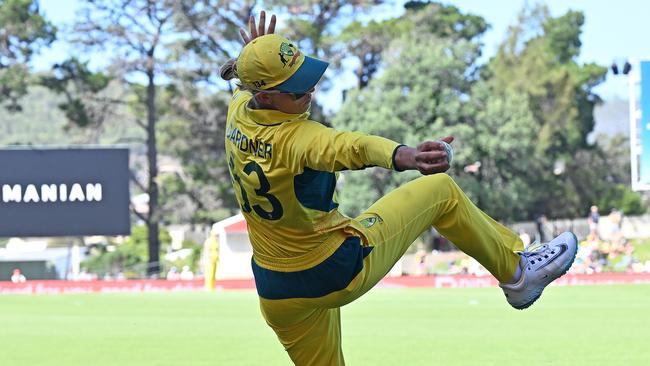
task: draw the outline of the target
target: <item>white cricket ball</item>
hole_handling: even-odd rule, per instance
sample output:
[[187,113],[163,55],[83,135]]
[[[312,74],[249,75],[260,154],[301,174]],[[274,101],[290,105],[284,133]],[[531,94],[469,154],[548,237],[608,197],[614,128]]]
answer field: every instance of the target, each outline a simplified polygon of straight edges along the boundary
[[447,154],[447,160],[449,164],[451,164],[453,157],[454,152],[453,151],[453,147],[448,143],[444,141],[440,140],[438,141],[443,144]]

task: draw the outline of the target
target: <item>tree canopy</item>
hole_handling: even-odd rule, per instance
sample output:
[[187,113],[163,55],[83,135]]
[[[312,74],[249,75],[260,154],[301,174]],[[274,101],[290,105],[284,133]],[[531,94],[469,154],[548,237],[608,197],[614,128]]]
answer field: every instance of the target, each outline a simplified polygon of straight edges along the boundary
[[0,106],[4,106],[8,111],[21,111],[19,99],[27,93],[29,74],[29,63],[33,55],[43,47],[49,46],[56,38],[56,28],[41,15],[38,3],[31,0],[0,0]]

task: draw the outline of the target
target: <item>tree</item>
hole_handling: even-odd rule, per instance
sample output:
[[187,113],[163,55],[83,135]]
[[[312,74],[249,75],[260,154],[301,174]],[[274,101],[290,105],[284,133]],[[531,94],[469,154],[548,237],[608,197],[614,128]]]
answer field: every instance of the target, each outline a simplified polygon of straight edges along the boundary
[[174,71],[178,79],[188,82],[185,86],[195,87],[198,81],[211,86],[224,86],[215,70],[227,60],[236,57],[241,49],[241,39],[239,33],[239,28],[247,28],[247,23],[257,2],[253,0],[235,1],[199,1],[179,0],[173,3],[176,14],[174,18],[175,27],[179,30],[184,32],[189,36],[177,42],[173,59],[193,62],[193,68],[178,68]]
[[[147,227],[142,224],[133,228],[132,232],[125,242],[115,246],[115,250],[109,251],[107,246],[99,246],[91,249],[91,256],[82,262],[82,266],[88,269],[89,272],[102,276],[107,275],[115,276],[121,272],[127,278],[141,278],[148,270],[148,234]],[[159,240],[162,245],[162,249],[166,249],[171,242],[171,237],[166,230],[161,230],[159,235]],[[115,245],[111,243],[108,245]]]
[[[578,64],[576,60],[580,50],[579,32],[585,18],[577,11],[553,19],[544,7],[526,9],[495,57],[483,68],[475,63],[481,51],[477,38],[486,27],[480,18],[463,18],[461,14],[435,4],[410,3],[412,13],[407,12],[403,18],[385,21],[383,25],[392,25],[377,35],[389,38],[387,34],[402,35],[383,48],[380,41],[372,52],[382,51],[377,69],[385,68],[368,82],[365,89],[352,91],[335,120],[337,126],[381,135],[412,145],[426,139],[455,135],[456,156],[451,173],[472,199],[484,210],[497,219],[508,221],[532,219],[541,214],[551,217],[574,217],[583,215],[585,208],[596,202],[617,202],[638,211],[638,201],[630,193],[620,189],[620,183],[627,183],[619,170],[606,168],[614,159],[588,143],[587,136],[593,128],[593,110],[600,98],[591,90],[603,80],[606,69],[594,64]],[[354,174],[345,174],[341,194],[344,208],[354,215],[392,188],[415,175],[398,175],[376,169]],[[378,24],[371,24],[364,29],[380,29]],[[428,10],[435,13],[423,17]]]
[[82,62],[74,57],[59,64],[52,65],[52,75],[43,75],[39,81],[42,85],[59,94],[63,95],[64,101],[58,104],[58,108],[63,112],[68,122],[64,129],[69,130],[76,126],[91,132],[85,143],[97,143],[100,134],[106,121],[110,118],[116,116],[117,110],[113,104],[122,104],[119,98],[115,99],[108,95],[107,87],[111,81],[110,77],[100,72],[91,72],[88,68],[88,62]]
[[[225,169],[223,139],[228,100],[234,85],[230,83],[225,84],[215,72],[225,61],[238,55],[242,46],[238,28],[247,28],[247,22],[258,2],[253,1],[199,2],[182,0],[175,3],[177,15],[174,19],[176,27],[190,36],[178,42],[171,59],[192,63],[192,68],[180,67],[170,70],[174,74],[173,83],[166,90],[165,99],[170,107],[173,118],[162,124],[163,150],[180,158],[185,177],[176,176],[167,179],[163,200],[189,200],[195,208],[190,216],[185,218],[194,223],[211,223],[240,209],[236,201]],[[271,1],[266,4],[281,13],[288,13],[293,16],[287,20],[287,27],[281,33],[291,39],[302,40],[301,46],[307,52],[327,59],[334,54],[328,42],[331,26],[334,22],[371,3],[363,1],[344,2],[332,1],[321,2],[305,1],[301,2]],[[326,118],[318,106],[313,106],[312,113],[316,118],[326,123]]]
[[234,84],[223,82],[216,71],[227,59],[236,57],[242,47],[238,28],[247,26],[247,20],[252,13],[256,1],[199,2],[182,0],[174,3],[176,14],[174,18],[175,27],[189,36],[176,41],[170,58],[173,67],[168,70],[173,79],[162,95],[165,105],[170,106],[169,118],[161,124],[162,151],[178,158],[184,172],[166,178],[161,199],[166,206],[175,207],[182,201],[193,206],[182,216],[178,215],[179,209],[169,210],[169,214],[177,217],[171,219],[195,223],[210,224],[233,214],[239,207],[234,198],[224,158],[224,132],[228,101]]
[[[458,149],[466,150],[465,155],[468,159],[459,161],[456,170],[451,173],[456,175],[459,183],[482,210],[501,220],[510,221],[527,219],[531,207],[534,207],[535,194],[531,191],[536,184],[537,175],[530,173],[538,170],[541,163],[536,156],[530,154],[534,149],[537,142],[537,125],[533,115],[528,107],[526,96],[510,91],[504,95],[493,95],[489,82],[481,80],[472,88],[467,121],[465,125],[467,132],[463,129],[458,136]],[[476,163],[477,169],[459,169]]]
[[[165,208],[169,207],[167,218],[171,215],[177,216],[177,221],[208,225],[234,214],[239,208],[228,177],[227,165],[225,161],[224,138],[229,93],[221,91],[210,93],[200,88],[188,86],[167,94],[170,105],[174,105],[173,112],[174,117],[161,124],[161,151],[171,156],[178,158],[182,166],[182,173],[168,177],[163,187],[161,199]],[[179,206],[180,201],[187,201],[185,215],[179,215]]]
[[18,102],[20,98],[26,94],[29,80],[29,63],[33,55],[42,47],[48,46],[56,39],[56,28],[42,16],[37,2],[33,0],[0,0],[0,61],[0,104],[10,111],[20,111],[21,107]]
[[[627,215],[643,214],[646,210],[640,194],[631,190],[629,184],[630,180],[629,137],[620,134],[611,137],[599,136],[597,143],[592,149],[580,151],[571,162],[568,168],[575,171],[572,175],[572,182],[582,199],[584,204],[596,204],[602,212],[609,212],[612,208],[617,208]],[[587,207],[579,206],[584,208],[583,212],[577,213],[584,215]]]
[[584,20],[584,15],[580,12],[570,11],[556,19],[550,16],[546,7],[538,6],[531,9],[525,8],[521,13],[519,23],[512,28],[505,42],[501,45],[497,54],[490,62],[485,77],[493,79],[497,93],[510,88],[529,96],[529,105],[540,125],[540,142],[537,148],[538,153],[547,154],[556,159],[588,147],[587,136],[594,128],[593,109],[601,99],[591,90],[605,79],[607,68],[591,63],[579,65],[575,59],[579,53],[581,43],[579,38]]
[[344,43],[346,50],[346,54],[353,55],[357,60],[358,65],[356,72],[358,89],[366,87],[373,76],[380,68],[382,59],[381,55],[392,40],[397,39],[403,36],[419,34],[431,34],[445,39],[473,41],[487,30],[487,24],[484,19],[479,16],[462,13],[457,7],[436,2],[409,1],[404,5],[406,11],[403,16],[380,21],[371,21],[366,24],[355,20],[345,28],[336,39]]
[[[474,43],[464,40],[442,39],[430,34],[407,35],[394,41],[382,56],[387,66],[381,75],[371,80],[366,88],[352,91],[334,120],[334,125],[346,130],[356,130],[379,135],[414,146],[424,140],[451,135],[470,135],[472,129],[465,124],[468,114],[467,96],[474,81],[468,73],[479,54],[479,47]],[[387,192],[419,174],[414,172],[397,174],[381,169],[368,169],[363,172],[346,173],[340,194],[342,207],[348,214],[356,214]],[[457,162],[470,159],[465,150],[458,147]]]
[[[581,12],[570,11],[558,18],[550,17],[547,7],[537,6],[523,9],[518,23],[511,28],[508,36],[481,75],[492,84],[492,95],[496,97],[511,93],[526,95],[527,105],[536,120],[538,141],[531,153],[535,155],[538,164],[535,172],[536,182],[530,182],[535,189],[529,191],[536,196],[531,206],[536,208],[538,214],[545,214],[551,217],[563,217],[580,215],[594,202],[594,195],[602,193],[599,182],[611,182],[606,185],[612,187],[611,180],[606,178],[607,174],[598,168],[599,176],[593,176],[593,172],[584,171],[593,166],[585,161],[585,157],[599,154],[598,149],[588,143],[587,137],[594,127],[593,109],[600,99],[592,89],[604,80],[607,68],[591,63],[579,65],[575,58],[579,55],[581,28],[584,22],[584,16]],[[536,214],[531,209],[526,218],[531,218]],[[585,176],[591,176],[590,180],[584,181]],[[564,202],[560,206],[554,202]]]
[[[74,27],[72,42],[102,52],[109,50],[115,57],[105,69],[110,76],[89,72],[86,66],[73,60],[63,64],[73,66],[68,73],[59,78],[57,90],[63,93],[70,90],[67,100],[61,107],[72,122],[81,128],[90,124],[99,125],[104,123],[106,114],[92,114],[91,110],[97,109],[109,112],[117,105],[129,105],[133,111],[134,121],[146,132],[146,150],[148,173],[144,184],[135,177],[134,182],[149,195],[148,213],[134,212],[147,224],[149,241],[149,275],[159,274],[159,224],[161,220],[159,211],[158,162],[156,125],[160,117],[156,94],[160,83],[166,74],[166,62],[169,55],[166,46],[184,36],[175,29],[172,19],[174,14],[173,7],[167,2],[156,2],[141,0],[87,0],[83,5]],[[133,86],[127,98],[114,99],[96,97],[106,88],[108,79],[118,80],[121,84]],[[49,80],[50,85],[57,84],[56,80]]]

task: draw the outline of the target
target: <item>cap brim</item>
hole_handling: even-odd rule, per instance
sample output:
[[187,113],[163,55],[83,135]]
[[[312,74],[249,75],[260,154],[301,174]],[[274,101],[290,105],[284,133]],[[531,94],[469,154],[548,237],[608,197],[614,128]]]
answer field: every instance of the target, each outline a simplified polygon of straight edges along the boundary
[[319,81],[329,65],[330,64],[327,62],[306,56],[302,64],[294,74],[287,80],[273,88],[274,89],[289,93],[303,94],[311,90]]

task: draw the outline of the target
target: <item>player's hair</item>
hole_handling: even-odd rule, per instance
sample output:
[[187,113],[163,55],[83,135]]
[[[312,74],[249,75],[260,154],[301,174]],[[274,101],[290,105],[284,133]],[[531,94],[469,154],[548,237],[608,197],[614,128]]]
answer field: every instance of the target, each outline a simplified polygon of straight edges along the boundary
[[[225,64],[220,67],[220,77],[224,80],[228,81],[239,77],[237,71],[237,67],[236,63],[238,58],[230,58]],[[244,84],[243,82],[238,82],[240,83],[236,83],[237,87],[241,90],[245,90],[253,92],[258,90]]]
[[230,58],[225,64],[220,67],[220,77],[225,80],[228,81],[235,78],[238,78],[236,62],[237,62],[237,58]]

